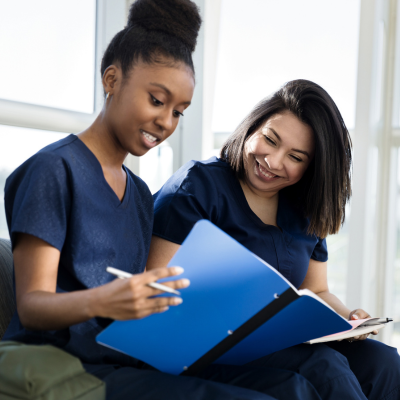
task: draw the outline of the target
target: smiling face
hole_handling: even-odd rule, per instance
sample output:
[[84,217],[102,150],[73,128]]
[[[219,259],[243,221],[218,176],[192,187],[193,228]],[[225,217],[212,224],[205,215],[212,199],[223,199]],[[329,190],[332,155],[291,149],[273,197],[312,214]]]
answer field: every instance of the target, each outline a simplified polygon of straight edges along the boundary
[[287,111],[276,115],[268,119],[245,143],[244,152],[245,182],[252,191],[261,196],[271,196],[276,194],[280,190],[297,182],[301,179],[314,156],[314,135],[311,127],[302,122],[293,114]]
[[192,70],[183,63],[173,67],[169,67],[161,65],[149,65],[138,61],[127,78],[123,79],[121,70],[115,66],[109,67],[105,72],[103,78],[103,84],[106,92],[110,94],[105,104],[104,117],[109,131],[122,150],[137,156],[143,155],[149,150],[168,138],[174,131],[184,111],[190,104],[193,94],[195,84]]

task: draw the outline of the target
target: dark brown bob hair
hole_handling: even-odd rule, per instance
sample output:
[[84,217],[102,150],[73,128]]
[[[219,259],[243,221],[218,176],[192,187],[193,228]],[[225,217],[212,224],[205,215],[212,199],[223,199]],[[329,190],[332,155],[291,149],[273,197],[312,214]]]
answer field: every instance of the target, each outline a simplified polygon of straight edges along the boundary
[[322,238],[338,232],[345,219],[345,206],[351,195],[351,182],[352,148],[350,136],[342,117],[335,103],[326,91],[318,85],[310,81],[304,80],[295,80],[287,83],[275,93],[260,102],[241,123],[224,144],[220,154],[221,158],[230,164],[238,179],[243,179],[245,175],[244,158],[244,146],[249,137],[259,129],[268,119],[277,114],[288,111],[294,114],[298,119],[311,127],[314,133],[315,145],[315,157],[299,182],[282,190],[302,211],[304,215],[310,219],[308,232]]

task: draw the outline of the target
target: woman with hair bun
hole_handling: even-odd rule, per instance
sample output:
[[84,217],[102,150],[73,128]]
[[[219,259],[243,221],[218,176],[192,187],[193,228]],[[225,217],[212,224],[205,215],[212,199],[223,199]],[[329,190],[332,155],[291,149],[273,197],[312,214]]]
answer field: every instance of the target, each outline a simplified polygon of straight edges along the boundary
[[[214,157],[206,161],[190,161],[172,176],[155,196],[155,210],[153,235],[147,268],[166,266],[197,220],[208,219],[276,269],[297,288],[306,288],[314,292],[345,318],[351,320],[366,318],[370,315],[362,309],[350,310],[337,297],[330,293],[327,280],[327,235],[337,233],[345,218],[345,206],[351,195],[351,140],[341,115],[333,100],[323,88],[310,81],[298,80],[287,83],[270,97],[260,102],[243,121],[225,143],[218,158]],[[249,363],[246,367],[274,367],[299,373],[312,384],[323,400],[400,399],[400,358],[396,350],[379,342],[366,339],[367,335],[348,340],[326,344],[300,345],[279,351]]]
[[[106,381],[107,399],[249,399],[270,400],[269,391],[274,392],[274,387],[284,384],[290,399],[319,399],[318,395],[307,381],[295,373],[269,369],[268,378],[255,367],[252,374],[242,368],[209,368],[200,378],[178,377],[161,373],[137,360],[97,344],[94,337],[114,319],[121,320],[142,318],[180,304],[180,297],[153,297],[161,292],[146,285],[159,279],[179,275],[182,271],[178,268],[161,268],[144,272],[150,244],[153,222],[153,199],[145,183],[122,164],[128,153],[140,156],[169,137],[191,101],[195,84],[192,56],[201,22],[197,6],[190,0],[136,0],[131,7],[127,26],[112,39],[103,57],[101,68],[105,99],[103,108],[92,125],[76,136],[72,135],[44,148],[14,171],[6,182],[5,193],[6,216],[14,257],[17,310],[3,338],[30,344],[53,344],[78,357],[87,371]],[[136,275],[128,280],[115,279],[105,271],[108,265]],[[171,288],[185,288],[189,283],[186,279],[166,282]]]

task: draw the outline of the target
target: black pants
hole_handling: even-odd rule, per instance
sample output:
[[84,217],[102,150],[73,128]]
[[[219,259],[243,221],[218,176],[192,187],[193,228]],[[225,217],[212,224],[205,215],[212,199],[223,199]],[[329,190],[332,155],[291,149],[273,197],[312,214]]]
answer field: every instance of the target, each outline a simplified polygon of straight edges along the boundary
[[107,391],[107,400],[212,400],[270,400],[279,399],[302,400],[321,400],[313,386],[305,378],[294,372],[265,367],[230,366],[224,365],[212,365],[197,377],[182,377],[159,372],[146,365],[143,369],[105,365],[92,365],[84,364],[85,369],[90,373],[100,378],[106,383]]
[[92,365],[84,364],[85,369],[107,383],[107,400],[156,400],[161,399],[220,400],[253,399],[265,400],[269,399],[308,400],[400,400],[400,358],[396,350],[379,342],[368,339],[364,341],[351,343],[346,341],[312,345],[298,345],[261,358],[243,366],[212,365],[196,377],[180,377],[159,372],[146,364],[142,369],[104,365]]
[[369,339],[350,343],[344,340],[340,342],[329,342],[329,344],[299,345],[285,349],[264,357],[249,364],[249,366],[259,366],[279,368],[296,372],[308,380],[315,388],[323,400],[359,399],[380,400],[400,400],[400,357],[396,349],[374,340]]

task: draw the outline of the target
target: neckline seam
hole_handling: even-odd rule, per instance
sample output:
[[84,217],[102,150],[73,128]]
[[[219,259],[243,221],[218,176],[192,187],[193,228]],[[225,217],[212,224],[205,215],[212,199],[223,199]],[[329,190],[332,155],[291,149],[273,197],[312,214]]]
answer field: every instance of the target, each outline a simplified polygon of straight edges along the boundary
[[125,204],[125,200],[129,194],[130,190],[128,190],[128,180],[129,182],[128,173],[123,164],[122,167],[126,174],[126,184],[124,196],[121,202],[118,196],[115,192],[111,187],[105,178],[103,170],[101,165],[99,161],[92,151],[88,147],[77,135],[70,134],[74,136],[74,140],[70,143],[76,142],[78,143],[78,147],[86,153],[88,154],[87,159],[94,168],[100,174],[102,178],[102,185],[107,193],[109,193],[108,197],[113,204],[116,209],[127,208],[122,206]]

